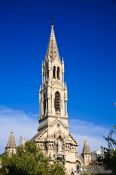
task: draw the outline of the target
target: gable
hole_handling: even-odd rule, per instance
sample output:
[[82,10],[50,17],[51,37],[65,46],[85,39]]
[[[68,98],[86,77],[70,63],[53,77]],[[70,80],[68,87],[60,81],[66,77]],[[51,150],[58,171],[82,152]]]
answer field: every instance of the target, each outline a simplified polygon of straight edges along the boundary
[[34,141],[36,141],[36,142],[41,139],[43,140],[43,139],[47,138],[47,129],[42,132],[38,132],[31,140]]

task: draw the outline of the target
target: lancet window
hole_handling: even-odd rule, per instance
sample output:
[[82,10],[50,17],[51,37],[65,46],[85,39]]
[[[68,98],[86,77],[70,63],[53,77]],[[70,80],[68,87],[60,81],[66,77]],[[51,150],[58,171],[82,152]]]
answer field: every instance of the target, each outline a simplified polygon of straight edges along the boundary
[[54,104],[55,110],[56,112],[60,111],[60,93],[58,91],[55,93],[55,97]]
[[44,103],[43,107],[44,105],[44,115],[46,111],[46,97],[45,92],[43,96],[44,99],[43,103]]
[[53,70],[53,77],[55,80],[56,76],[56,67],[54,65]]
[[57,71],[57,79],[60,79],[60,68],[58,66]]

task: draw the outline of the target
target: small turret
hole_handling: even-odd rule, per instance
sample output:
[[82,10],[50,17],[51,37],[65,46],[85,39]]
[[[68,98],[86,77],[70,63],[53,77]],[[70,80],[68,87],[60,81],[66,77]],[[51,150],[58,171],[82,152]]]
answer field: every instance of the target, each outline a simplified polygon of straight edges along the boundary
[[91,154],[89,145],[87,140],[85,140],[84,143],[82,154],[82,156],[84,160],[84,164],[85,166],[90,164],[91,160]]
[[16,146],[15,137],[13,132],[11,132],[10,135],[7,145],[5,148],[6,152],[8,152],[10,155],[15,154],[16,154]]

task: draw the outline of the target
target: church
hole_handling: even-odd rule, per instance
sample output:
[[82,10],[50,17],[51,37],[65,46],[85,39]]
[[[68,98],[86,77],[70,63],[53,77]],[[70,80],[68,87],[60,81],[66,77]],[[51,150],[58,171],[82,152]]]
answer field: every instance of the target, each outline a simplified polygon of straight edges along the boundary
[[[60,58],[54,31],[54,25],[52,25],[51,28],[50,38],[49,40],[47,52],[45,56],[45,58],[42,64],[42,83],[40,87],[39,94],[39,100],[40,108],[39,106],[40,111],[39,116],[39,126],[37,130],[37,133],[31,140],[35,141],[38,147],[40,147],[43,152],[46,155],[50,158],[50,162],[53,163],[56,161],[59,161],[63,163],[66,169],[68,175],[75,175],[79,174],[80,168],[84,165],[88,165],[91,161],[91,155],[89,146],[86,140],[84,143],[83,152],[82,151],[82,156],[80,156],[77,150],[78,150],[78,144],[76,140],[74,139],[69,130],[68,116],[67,105],[68,98],[67,97],[67,88],[66,84],[64,80],[64,60]],[[15,139],[13,133],[11,133],[8,143],[6,147],[6,151],[10,152],[15,153],[16,146]]]

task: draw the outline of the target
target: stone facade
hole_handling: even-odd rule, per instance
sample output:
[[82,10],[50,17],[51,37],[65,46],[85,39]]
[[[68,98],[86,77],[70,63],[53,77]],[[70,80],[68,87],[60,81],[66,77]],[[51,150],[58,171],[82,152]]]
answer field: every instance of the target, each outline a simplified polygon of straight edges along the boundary
[[40,112],[39,123],[38,132],[33,138],[37,144],[38,148],[39,146],[45,154],[50,157],[50,159],[51,163],[52,163],[57,160],[61,161],[65,166],[66,170],[69,175],[74,174],[74,175],[78,174],[78,170],[81,165],[81,161],[79,156],[77,152],[77,148],[78,144],[74,138],[72,136],[69,131],[68,121],[67,102],[67,87],[65,82],[64,81],[64,63],[63,58],[61,61],[58,51],[58,49],[54,32],[54,27],[52,24],[51,28],[50,41],[49,39],[48,49],[44,60],[42,64],[42,84],[40,88],[39,94]]

